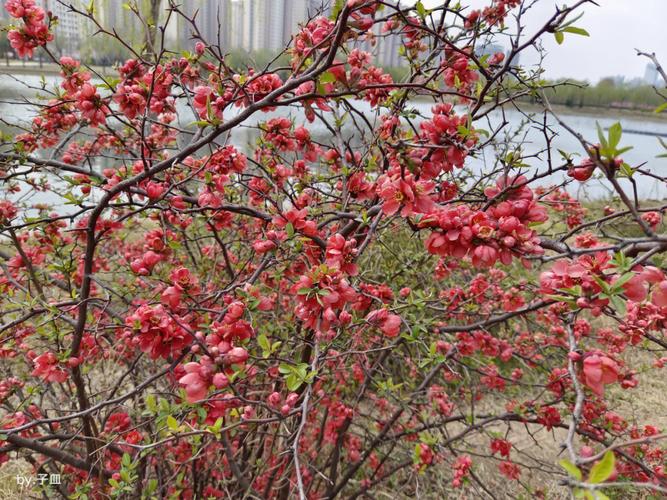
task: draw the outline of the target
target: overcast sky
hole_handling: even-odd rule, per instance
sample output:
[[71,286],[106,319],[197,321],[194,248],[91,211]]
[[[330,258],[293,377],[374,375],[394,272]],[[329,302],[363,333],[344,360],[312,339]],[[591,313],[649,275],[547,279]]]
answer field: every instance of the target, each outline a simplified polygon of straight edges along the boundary
[[[622,75],[628,78],[642,77],[648,60],[637,56],[634,48],[656,53],[663,64],[667,67],[667,0],[596,0],[600,7],[591,4],[583,7],[585,14],[576,24],[589,32],[591,36],[587,37],[566,34],[563,45],[557,45],[552,35],[544,36],[544,46],[549,54],[545,64],[547,78],[569,77],[597,82],[601,77]],[[551,16],[557,4],[573,4],[574,0],[538,0],[526,21],[526,25],[537,26]],[[477,9],[491,4],[491,0],[469,0],[460,2]],[[425,6],[430,7],[441,4],[439,0],[422,0]],[[521,64],[530,62],[530,57],[521,58]]]

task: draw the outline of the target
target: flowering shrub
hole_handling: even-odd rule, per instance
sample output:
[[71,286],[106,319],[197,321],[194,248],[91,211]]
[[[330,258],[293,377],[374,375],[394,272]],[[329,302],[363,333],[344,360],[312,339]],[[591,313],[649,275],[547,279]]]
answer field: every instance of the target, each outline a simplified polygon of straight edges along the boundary
[[[569,151],[528,158],[504,133],[512,125],[486,120],[493,110],[522,105],[519,96],[540,94],[541,72],[517,67],[518,55],[546,35],[583,34],[571,24],[585,0],[555,11],[552,17],[514,32],[526,9],[519,0],[492,0],[481,11],[445,4],[428,11],[420,1],[412,9],[369,0],[350,0],[302,24],[285,51],[289,65],[242,69],[230,67],[222,54],[191,25],[194,51],[135,52],[104,81],[71,56],[55,60],[61,75],[29,109],[32,122],[0,145],[0,320],[2,371],[0,382],[0,463],[25,458],[37,471],[62,474],[62,485],[44,485],[44,494],[75,498],[356,498],[389,488],[398,495],[414,495],[426,477],[441,477],[468,499],[492,494],[494,480],[530,498],[546,498],[544,475],[554,476],[577,497],[602,498],[601,488],[631,487],[666,492],[664,432],[616,404],[620,391],[640,391],[647,378],[664,376],[667,318],[665,207],[626,194],[627,177],[665,178],[622,160],[620,124],[596,138],[580,138],[582,159],[575,164]],[[5,7],[15,22],[7,35],[19,57],[50,50],[54,19],[32,0],[8,0]],[[374,63],[371,49],[390,35],[399,38],[409,74],[399,81]],[[582,202],[569,187],[600,177],[615,193],[603,209]],[[537,433],[557,444],[552,457],[517,443]],[[479,44],[510,36],[512,48],[505,54],[479,55]],[[550,146],[555,132],[540,119],[535,121]],[[172,3],[170,12],[184,23],[194,23]],[[480,166],[481,152],[494,153],[492,165]],[[237,136],[247,129],[255,131],[250,146]],[[95,22],[95,9],[73,12]],[[411,100],[417,96],[430,102],[420,110]],[[61,202],[44,202],[44,192]]]

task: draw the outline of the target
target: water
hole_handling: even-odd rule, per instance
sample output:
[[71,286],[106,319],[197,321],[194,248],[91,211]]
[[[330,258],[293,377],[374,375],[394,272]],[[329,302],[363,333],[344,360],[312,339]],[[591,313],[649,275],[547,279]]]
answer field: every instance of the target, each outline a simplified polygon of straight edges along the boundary
[[[493,131],[504,119],[507,123],[503,133],[521,130],[520,134],[509,142],[521,145],[526,164],[525,173],[529,176],[545,172],[548,166],[545,139],[542,129],[542,115],[537,113],[529,116],[514,109],[506,109],[502,116],[500,111],[495,111],[483,119],[476,122],[475,127]],[[28,106],[21,104],[25,99],[34,97],[41,86],[40,78],[32,75],[17,75],[13,78],[7,75],[0,75],[0,116],[4,123],[0,127],[7,131],[10,124],[28,124],[34,112]],[[604,128],[619,120],[624,129],[667,134],[667,121],[625,116],[618,118],[611,117],[606,113],[600,117],[578,114],[568,110],[559,115],[564,122],[590,142],[597,142],[596,122]],[[277,116],[294,116],[309,129],[314,139],[326,143],[331,135],[326,127],[317,121],[311,124],[307,123],[299,109],[283,107],[269,113],[257,113],[232,132],[229,142],[248,152],[259,134],[258,123]],[[640,165],[644,169],[663,176],[667,174],[667,158],[655,158],[660,154],[667,153],[655,136],[633,134],[625,132],[620,145],[634,147],[623,155],[624,160],[633,167]],[[550,117],[547,123],[554,132],[550,149],[554,167],[562,163],[558,150],[582,154],[582,147],[577,139]],[[580,199],[605,199],[613,196],[609,182],[592,179],[585,183],[573,182],[566,188]],[[636,184],[638,196],[643,199],[667,199],[667,185],[649,177],[636,175]],[[467,163],[478,176],[497,168],[497,154],[490,145]],[[61,198],[49,192],[31,193],[30,203],[44,203],[58,205],[58,212],[69,213],[75,210],[75,206],[63,206]],[[354,101],[355,109],[365,114],[373,126],[379,119],[365,101]],[[417,101],[410,103],[417,115],[430,116],[432,103]],[[560,184],[566,177],[564,173],[558,173],[546,177],[539,181],[540,185]],[[185,127],[195,119],[184,105],[179,107],[181,126]],[[342,130],[351,140],[352,144],[360,143],[350,125]],[[46,77],[47,88],[51,88],[58,80],[54,77]],[[237,108],[226,112],[225,118],[229,119],[241,111]],[[620,184],[630,191],[631,182],[623,178]],[[414,122],[419,123],[421,117],[417,116]],[[94,195],[88,201],[94,201]]]

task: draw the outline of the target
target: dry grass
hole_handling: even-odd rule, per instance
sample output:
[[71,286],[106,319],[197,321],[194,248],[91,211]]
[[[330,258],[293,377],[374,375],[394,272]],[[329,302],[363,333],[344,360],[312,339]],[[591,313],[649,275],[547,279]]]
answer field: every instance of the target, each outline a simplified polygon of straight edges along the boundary
[[[497,470],[498,461],[487,458],[474,458],[474,471],[479,478],[484,478],[484,486],[499,500],[519,499],[524,500],[536,498],[535,491],[542,490],[548,500],[563,500],[570,498],[567,490],[558,484],[564,471],[557,464],[562,455],[560,445],[565,440],[566,430],[557,428],[550,432],[536,426],[529,427],[516,423],[487,428],[491,431],[505,432],[510,426],[509,439],[513,442],[512,460],[531,465],[536,468],[522,471],[521,484],[506,479]],[[624,356],[626,363],[640,371],[640,385],[634,389],[608,388],[608,401],[611,410],[625,417],[631,425],[643,426],[650,423],[665,432],[667,425],[667,377],[660,377],[660,372],[654,369],[641,373],[643,367],[649,367],[653,359],[648,353],[631,348]],[[449,465],[437,465],[426,475],[410,474],[410,478],[403,478],[400,490],[389,488],[375,494],[375,498],[409,499],[462,500],[491,498],[478,487],[471,487],[458,490],[451,487],[451,473]],[[605,491],[611,500],[641,500],[665,498],[642,491]],[[467,448],[461,447],[461,452],[468,452],[474,456],[476,451],[482,454],[488,453],[488,436],[476,435],[467,441]],[[462,424],[455,424],[447,428],[448,434],[455,434],[464,428]],[[493,406],[504,402],[490,400],[485,404]]]
[[19,484],[19,478],[29,478],[35,480],[36,476],[34,474],[32,466],[23,460],[10,460],[0,468],[0,500],[24,500],[38,498],[43,498],[34,487],[27,487]]

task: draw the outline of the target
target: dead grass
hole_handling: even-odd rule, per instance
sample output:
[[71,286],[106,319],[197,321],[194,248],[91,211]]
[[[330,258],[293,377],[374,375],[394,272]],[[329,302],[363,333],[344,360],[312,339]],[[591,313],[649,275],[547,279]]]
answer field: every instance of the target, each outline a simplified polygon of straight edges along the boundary
[[23,460],[10,460],[0,468],[0,500],[25,500],[29,499],[42,498],[35,488],[21,486],[17,477],[28,478],[35,478],[32,466]]
[[[512,422],[508,436],[514,445],[511,459],[535,467],[522,471],[521,484],[506,479],[497,470],[497,460],[474,457],[475,453],[487,454],[489,438],[482,435],[476,435],[467,440],[467,448],[461,447],[460,451],[470,453],[474,458],[474,471],[478,477],[483,478],[485,487],[498,500],[520,499],[525,500],[537,498],[536,491],[541,490],[548,500],[564,500],[569,498],[568,490],[558,484],[563,472],[557,461],[564,457],[560,447],[566,436],[566,429],[555,429],[550,432],[536,426],[529,427]],[[646,352],[630,348],[624,356],[625,363],[638,369],[640,383],[637,388],[628,390],[613,388],[607,392],[611,410],[625,417],[631,423],[642,427],[648,423],[667,431],[667,377],[661,377],[659,372],[654,369],[641,373],[642,367],[651,366],[653,357]],[[426,475],[413,474],[403,479],[400,490],[389,488],[374,492],[374,498],[410,499],[461,500],[492,498],[477,486],[456,490],[451,485],[451,471],[449,465],[442,464],[436,466]],[[663,498],[644,491],[608,491],[604,492],[613,500],[643,500]],[[447,425],[447,433],[453,435],[463,429],[463,424]],[[487,429],[504,434],[508,427],[508,423]],[[503,402],[489,400],[484,404],[497,409]]]

